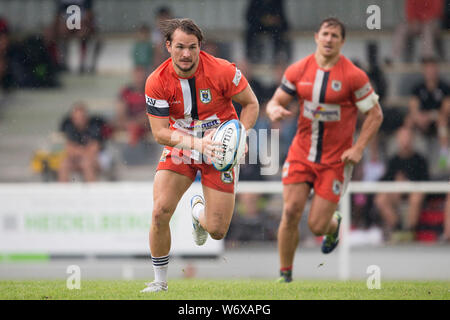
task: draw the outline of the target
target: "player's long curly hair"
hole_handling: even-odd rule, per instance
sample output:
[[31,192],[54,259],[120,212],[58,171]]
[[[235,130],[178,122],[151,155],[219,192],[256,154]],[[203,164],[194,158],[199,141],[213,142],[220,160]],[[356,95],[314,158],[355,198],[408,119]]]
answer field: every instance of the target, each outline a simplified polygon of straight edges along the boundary
[[166,41],[172,42],[172,36],[175,30],[179,29],[188,34],[195,35],[198,39],[200,45],[203,40],[203,33],[199,27],[195,23],[192,19],[184,18],[179,19],[171,19],[162,21],[159,25],[160,29],[164,35]]

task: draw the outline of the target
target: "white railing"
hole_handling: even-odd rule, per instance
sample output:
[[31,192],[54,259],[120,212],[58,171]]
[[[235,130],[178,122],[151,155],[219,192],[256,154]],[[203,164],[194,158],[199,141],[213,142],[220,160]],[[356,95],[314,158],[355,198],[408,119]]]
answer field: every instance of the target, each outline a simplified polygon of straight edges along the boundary
[[[61,215],[66,210],[76,210],[80,214],[94,215],[119,209],[114,201],[124,206],[122,212],[135,212],[147,217],[152,206],[151,196],[153,183],[120,182],[118,183],[64,184],[54,183],[49,184],[35,183],[10,183],[0,183],[0,218],[4,214],[10,216],[16,214],[30,214],[36,211],[49,209],[51,213],[56,210],[56,214]],[[343,218],[341,226],[341,239],[338,251],[339,259],[339,278],[344,281],[350,277],[350,246],[349,237],[351,221],[351,193],[378,193],[382,192],[395,193],[403,193],[420,192],[432,194],[445,194],[450,192],[450,182],[355,182],[351,182],[346,193],[342,197],[339,205]],[[266,182],[240,182],[237,189],[237,193],[251,193],[282,194],[283,188],[281,181],[270,181]],[[181,211],[178,236],[190,229],[183,227],[190,224],[189,215],[183,214],[189,209],[181,206],[188,206],[189,200],[182,201],[179,210]],[[132,248],[122,248],[125,253],[135,248],[143,247],[142,252],[146,252],[146,229],[142,233],[142,239],[137,239],[134,231],[133,236]],[[64,239],[61,243],[66,245],[56,248],[62,252],[80,248],[80,241],[75,242],[75,248],[67,248],[67,238],[63,235]],[[185,198],[189,199],[189,194],[196,192],[201,192],[201,184],[197,183],[186,193]],[[9,244],[14,247],[8,249],[14,252],[20,249],[15,241]],[[49,235],[52,246],[58,244],[54,235]],[[100,241],[93,239],[93,242],[88,242],[89,249],[94,244],[101,245]],[[30,251],[30,241],[26,241],[22,249]],[[111,251],[111,238],[106,238],[106,247]],[[5,234],[0,233],[0,237],[15,235],[11,232]],[[193,250],[197,248],[185,248],[180,244],[180,250]],[[180,239],[179,243],[184,244],[193,242]],[[0,249],[7,242],[0,240]],[[21,239],[22,234],[18,233],[16,241]],[[0,219],[0,229],[2,229],[2,222],[6,219]],[[206,253],[205,248],[201,248],[200,253]],[[185,237],[190,240],[190,231]],[[48,243],[45,243],[44,249],[48,247]],[[79,237],[86,238],[84,233]],[[123,240],[117,244],[124,244]],[[48,239],[44,234],[42,238]],[[116,250],[120,249],[116,246]]]

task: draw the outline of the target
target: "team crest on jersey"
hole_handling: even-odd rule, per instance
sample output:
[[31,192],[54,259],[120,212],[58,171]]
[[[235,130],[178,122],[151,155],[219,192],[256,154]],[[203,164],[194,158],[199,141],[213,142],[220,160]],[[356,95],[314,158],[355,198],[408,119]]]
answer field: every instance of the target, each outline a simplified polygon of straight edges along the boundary
[[336,180],[334,180],[333,183],[332,190],[335,195],[339,195],[341,192],[342,187],[342,183],[340,181]]
[[201,89],[199,90],[200,98],[201,102],[205,104],[211,102],[212,98],[211,92],[210,89]]
[[221,175],[221,179],[224,183],[229,184],[233,182],[233,176],[231,171],[225,171],[227,172],[222,172]]
[[340,91],[342,87],[342,85],[341,81],[336,80],[332,80],[331,85],[331,86],[334,91]]

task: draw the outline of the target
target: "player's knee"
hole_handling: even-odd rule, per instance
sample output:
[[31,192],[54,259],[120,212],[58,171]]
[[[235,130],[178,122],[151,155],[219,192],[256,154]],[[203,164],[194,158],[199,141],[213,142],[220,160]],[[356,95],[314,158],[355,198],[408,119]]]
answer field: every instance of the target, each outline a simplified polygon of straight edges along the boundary
[[224,238],[226,234],[226,231],[218,230],[217,231],[213,231],[210,233],[209,233],[212,239],[216,240],[220,240]]
[[210,228],[207,230],[210,235],[212,239],[216,240],[220,240],[224,238],[226,235],[227,231],[228,230],[224,228],[219,226],[217,227]]
[[321,236],[326,234],[326,232],[327,226],[316,222],[309,221],[308,223],[311,231],[315,236]]
[[283,219],[285,223],[289,224],[289,225],[298,223],[301,217],[302,211],[302,207],[297,204],[293,203],[295,204],[286,204],[283,211]]
[[158,225],[165,223],[169,223],[173,210],[169,205],[164,204],[155,202],[152,215],[152,222]]

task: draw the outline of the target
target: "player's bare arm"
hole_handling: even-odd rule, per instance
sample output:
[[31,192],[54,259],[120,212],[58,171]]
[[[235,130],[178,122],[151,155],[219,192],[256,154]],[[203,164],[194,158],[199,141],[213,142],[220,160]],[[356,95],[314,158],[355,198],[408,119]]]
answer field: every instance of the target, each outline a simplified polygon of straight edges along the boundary
[[238,103],[242,106],[242,111],[240,117],[241,122],[244,126],[246,130],[251,129],[255,124],[257,120],[259,113],[259,103],[253,91],[249,85],[245,89],[237,94],[232,97],[232,100]]
[[373,137],[377,132],[383,120],[383,114],[380,106],[378,103],[366,112],[366,117],[363,123],[362,127],[361,132],[355,144],[349,149],[343,152],[341,159],[344,162],[354,164],[359,163],[362,157],[365,148]]
[[292,112],[286,109],[286,108],[292,100],[293,96],[278,88],[275,92],[274,96],[270,100],[267,105],[266,112],[268,116],[271,121],[278,121],[283,119],[292,115]]
[[169,118],[159,118],[148,116],[154,138],[159,144],[174,147],[176,146],[182,148],[196,150],[210,158],[215,159],[216,152],[220,150],[220,143],[211,141],[212,134],[206,135],[201,139],[179,131],[169,129]]

